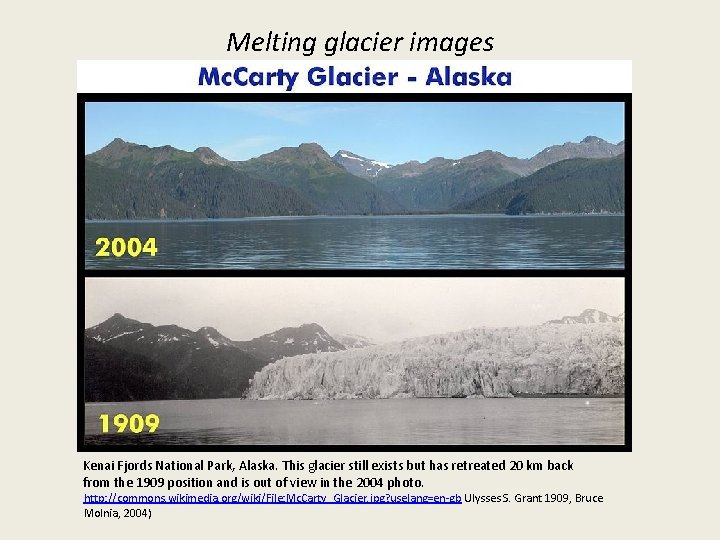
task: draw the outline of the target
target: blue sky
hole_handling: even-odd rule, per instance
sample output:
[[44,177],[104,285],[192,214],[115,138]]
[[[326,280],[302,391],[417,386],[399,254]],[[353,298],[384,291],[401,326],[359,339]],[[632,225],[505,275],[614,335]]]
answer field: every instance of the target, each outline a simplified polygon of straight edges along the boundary
[[341,149],[393,164],[414,160],[425,161],[433,157],[459,158],[485,150],[496,150],[511,156],[528,158],[548,146],[569,141],[577,142],[588,135],[595,135],[615,144],[624,139],[623,103],[348,103],[336,102],[275,103],[123,103],[86,103],[85,154],[96,151],[118,137],[130,142],[155,146],[169,145],[189,151],[206,145],[228,159],[243,160],[269,152],[283,146],[296,146],[304,142],[317,142],[331,155]]

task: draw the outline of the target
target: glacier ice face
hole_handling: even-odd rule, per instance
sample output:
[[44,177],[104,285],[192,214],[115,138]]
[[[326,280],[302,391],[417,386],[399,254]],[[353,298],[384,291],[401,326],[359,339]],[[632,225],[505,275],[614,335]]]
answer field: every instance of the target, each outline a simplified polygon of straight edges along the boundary
[[525,394],[574,394],[603,395],[624,393],[624,360],[625,350],[624,327],[620,322],[600,325],[551,325],[511,328],[481,328],[453,333],[413,339],[397,343],[336,352],[303,355],[279,360],[265,367],[254,376],[248,394],[250,399],[326,399],[424,397],[506,397]]

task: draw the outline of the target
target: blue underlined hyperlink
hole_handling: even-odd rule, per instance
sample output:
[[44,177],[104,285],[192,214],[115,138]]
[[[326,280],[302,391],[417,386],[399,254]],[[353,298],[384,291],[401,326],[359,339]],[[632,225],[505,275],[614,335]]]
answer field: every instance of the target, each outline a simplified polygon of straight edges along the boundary
[[409,504],[434,505],[462,504],[463,500],[460,494],[444,495],[382,494],[348,494],[336,493],[332,495],[318,495],[306,493],[287,493],[283,494],[267,493],[239,493],[232,495],[218,495],[210,493],[202,495],[181,494],[155,495],[128,495],[112,492],[104,495],[96,494],[84,494],[83,505],[163,505],[214,504],[230,505],[255,504],[273,504],[277,505],[286,504]]
[[107,502],[83,502],[84,505],[190,505],[194,504],[217,505],[246,505],[250,504],[257,505],[278,505],[301,504],[319,504],[332,505],[355,504],[365,505],[374,504],[379,505],[405,504],[428,505],[455,505],[462,504],[462,501],[450,502],[424,502],[420,501],[412,502],[390,502],[374,501],[356,502],[313,501],[303,502],[299,501],[291,502],[204,502],[130,502],[126,503],[105,501]]

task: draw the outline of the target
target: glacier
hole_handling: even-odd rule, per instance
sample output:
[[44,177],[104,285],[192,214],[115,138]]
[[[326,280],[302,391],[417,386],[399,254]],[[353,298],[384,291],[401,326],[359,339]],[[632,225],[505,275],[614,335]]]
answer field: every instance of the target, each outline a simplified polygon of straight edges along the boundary
[[348,350],[286,357],[266,366],[254,375],[247,393],[248,399],[309,399],[405,398],[456,397],[480,398],[562,394],[599,396],[625,394],[625,347],[624,324],[619,321],[600,324],[570,325],[546,325],[527,327],[481,328],[406,340],[401,342]]

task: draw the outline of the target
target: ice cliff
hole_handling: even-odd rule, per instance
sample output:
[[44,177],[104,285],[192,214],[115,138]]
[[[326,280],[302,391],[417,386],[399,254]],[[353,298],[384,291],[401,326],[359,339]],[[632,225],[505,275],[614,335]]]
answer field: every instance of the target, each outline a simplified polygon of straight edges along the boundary
[[600,395],[624,393],[624,326],[621,322],[591,325],[552,325],[510,328],[481,328],[408,340],[398,343],[329,353],[309,354],[281,359],[265,367],[252,378],[248,394],[249,399],[333,399],[423,397],[508,397],[525,394],[577,394]]

